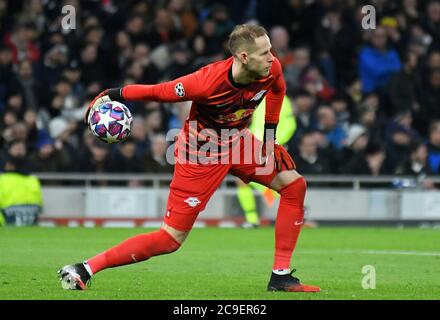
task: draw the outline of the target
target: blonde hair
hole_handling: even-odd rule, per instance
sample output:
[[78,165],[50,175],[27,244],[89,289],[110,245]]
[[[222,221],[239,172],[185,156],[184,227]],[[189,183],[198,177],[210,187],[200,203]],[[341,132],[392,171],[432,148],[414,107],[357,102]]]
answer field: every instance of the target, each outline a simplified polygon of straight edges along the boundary
[[265,28],[261,26],[249,24],[242,24],[236,26],[233,30],[229,36],[228,45],[230,51],[233,56],[244,46],[248,47],[255,44],[255,39],[268,34]]

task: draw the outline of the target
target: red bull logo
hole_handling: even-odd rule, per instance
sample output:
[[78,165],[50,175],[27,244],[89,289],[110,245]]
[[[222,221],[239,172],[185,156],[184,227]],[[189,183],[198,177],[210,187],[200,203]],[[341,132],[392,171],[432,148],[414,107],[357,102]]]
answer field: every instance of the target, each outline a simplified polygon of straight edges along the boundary
[[223,123],[236,121],[247,117],[251,115],[254,111],[254,109],[240,109],[233,113],[225,115],[219,115],[219,120],[223,122]]

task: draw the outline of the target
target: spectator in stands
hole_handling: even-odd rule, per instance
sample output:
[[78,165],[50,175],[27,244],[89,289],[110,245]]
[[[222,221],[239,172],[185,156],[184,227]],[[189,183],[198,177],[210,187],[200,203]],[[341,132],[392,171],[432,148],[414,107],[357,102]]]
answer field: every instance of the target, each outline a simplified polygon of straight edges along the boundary
[[71,87],[71,92],[72,98],[76,100],[79,104],[85,97],[85,86],[81,79],[82,72],[79,66],[78,61],[72,59],[63,71],[62,79],[68,81]]
[[439,109],[440,101],[440,68],[438,69],[430,69],[429,74],[428,84],[424,88],[421,106],[424,120],[425,127],[431,119],[440,119],[440,107]]
[[37,123],[37,114],[35,110],[31,109],[30,109],[25,112],[23,119],[23,121],[27,128],[28,134],[28,139],[27,137],[28,144],[28,148],[30,153],[34,151],[35,150],[38,139],[44,134],[48,135],[48,131],[44,129],[39,129]]
[[14,171],[29,172],[30,166],[28,159],[27,147],[25,141],[19,140],[13,140],[8,144],[6,152],[2,154],[1,161],[1,170],[9,171],[7,167],[8,163],[12,166]]
[[28,108],[37,109],[41,102],[39,98],[39,94],[43,89],[39,83],[34,79],[33,72],[33,68],[31,62],[28,60],[22,60],[18,65],[18,69],[16,77],[12,83],[12,90],[20,93],[23,98],[23,103],[26,109]]
[[116,149],[110,159],[109,168],[110,172],[133,173],[138,173],[143,172],[142,156],[137,155],[136,150],[136,142],[133,138],[129,137],[124,143],[118,145]]
[[418,1],[416,0],[403,0],[401,4],[401,9],[405,23],[406,26],[418,23],[420,23],[421,19],[421,15],[418,11]]
[[6,144],[11,141],[11,134],[12,130],[11,128],[13,124],[17,123],[17,118],[16,114],[11,111],[7,111],[2,114],[2,116],[0,124],[1,131],[0,132],[0,146],[2,149],[5,148]]
[[4,138],[6,142],[19,141],[23,141],[26,145],[28,142],[29,133],[28,128],[24,122],[20,121],[16,121],[7,128],[5,129],[3,137]]
[[363,97],[362,90],[362,84],[359,78],[354,78],[345,89],[344,92],[340,92],[338,93],[343,94],[345,93],[347,96],[347,102],[349,103],[350,107],[351,114],[352,118],[357,116],[357,111],[355,110],[355,106],[361,103]]
[[364,46],[361,51],[359,57],[359,70],[362,83],[363,92],[368,93],[379,89],[383,89],[387,84],[392,74],[399,71],[401,67],[399,57],[397,53],[394,49],[388,47],[387,41],[387,34],[383,28],[378,28],[371,34],[371,44]]
[[440,164],[440,121],[436,120],[430,124],[429,131],[428,155],[428,163],[430,168],[434,174],[439,174],[440,172],[439,168]]
[[142,78],[140,80],[142,83],[147,84],[157,83],[161,76],[158,69],[152,62],[150,56],[150,48],[147,43],[141,42],[136,44],[132,56],[134,62],[139,64],[140,68],[142,68],[143,72]]
[[64,68],[68,62],[68,48],[66,44],[61,43],[59,44],[55,44],[44,54],[43,59],[40,60],[36,67],[35,74],[35,79],[38,79],[41,83],[41,85],[46,87],[46,90],[51,89],[54,84],[59,80],[62,74]]
[[398,51],[401,52],[405,44],[402,40],[402,36],[400,31],[398,22],[395,16],[389,14],[385,14],[380,20],[379,24],[381,28],[383,28],[387,36],[388,41],[390,46],[391,46]]
[[102,63],[102,59],[99,59],[98,51],[98,47],[93,44],[87,44],[81,49],[80,56],[80,64],[83,71],[82,74],[82,81],[88,86],[97,82],[100,83],[104,80],[105,76],[105,69]]
[[[130,43],[134,45],[140,42],[146,42],[147,40],[145,33],[146,30],[144,17],[140,14],[137,13],[127,18],[125,29],[130,39]],[[121,47],[121,43],[119,37],[118,33],[117,43],[118,47]],[[150,42],[154,48],[158,43],[152,43]],[[126,44],[122,47],[126,48]],[[126,42],[125,40],[121,40],[121,41]]]
[[382,141],[382,137],[380,128],[378,124],[376,115],[376,111],[373,107],[366,105],[361,105],[358,109],[358,123],[366,128],[371,141],[377,142]]
[[347,101],[346,97],[342,94],[338,94],[332,98],[330,105],[333,110],[334,110],[336,117],[337,125],[345,131],[347,131],[350,124],[351,116],[351,115]]
[[209,18],[201,23],[201,26],[194,36],[190,41],[190,45],[194,53],[195,57],[195,66],[200,67],[214,61],[213,58],[217,56],[222,49],[222,41],[216,33],[217,24],[214,20]]
[[143,171],[153,173],[169,173],[173,171],[173,166],[168,163],[167,159],[167,155],[168,145],[164,134],[156,134],[151,139],[151,154],[146,155],[144,163],[145,169]]
[[54,113],[62,116],[66,119],[73,120],[77,121],[82,119],[83,115],[81,114],[82,108],[78,111],[79,104],[78,100],[73,93],[72,89],[72,85],[70,81],[66,78],[62,78],[55,84],[54,100],[59,101],[59,113],[55,112]]
[[47,26],[47,18],[44,13],[43,0],[30,0],[28,1],[24,1],[23,8],[25,20],[29,21],[35,28],[39,33],[43,32]]
[[5,43],[11,48],[13,55],[13,60],[15,64],[23,60],[27,59],[33,62],[37,62],[40,58],[41,53],[38,47],[35,42],[36,34],[35,25],[22,19],[14,26],[13,32],[5,35]]
[[147,114],[144,121],[144,126],[148,137],[152,137],[155,133],[157,133],[165,131],[163,128],[163,119],[159,104],[154,104],[154,109],[150,109]]
[[303,72],[302,76],[300,77],[300,81],[301,87],[307,91],[311,94],[327,102],[329,102],[335,93],[335,91],[316,66],[308,66]]
[[222,42],[227,39],[228,36],[236,24],[230,19],[230,15],[228,9],[224,4],[217,3],[212,6],[211,11],[211,18],[215,21],[216,25],[216,35],[220,40]]
[[404,111],[397,114],[392,121],[389,122],[386,129],[386,154],[387,162],[386,160],[387,171],[394,172],[397,166],[406,161],[409,155],[411,141],[418,141],[420,137],[416,131],[411,128],[412,120],[412,116],[410,111]]
[[293,100],[294,110],[297,126],[295,136],[299,136],[303,133],[311,129],[315,129],[317,125],[317,121],[313,111],[314,111],[315,103],[316,100],[314,96],[308,92],[304,90],[299,90],[295,95]]
[[338,125],[336,119],[335,111],[329,106],[323,105],[317,111],[318,129],[325,133],[327,139],[331,146],[337,150],[341,150],[345,144],[347,135],[345,131],[340,127]]
[[415,24],[411,25],[408,25],[408,30],[405,31],[403,39],[402,44],[406,43],[406,47],[400,47],[401,52],[411,52],[416,54],[418,61],[422,61],[425,57],[428,51],[431,50],[430,47],[432,43],[432,39],[430,35],[424,31],[420,24]]
[[167,79],[175,79],[182,76],[187,74],[193,71],[191,67],[191,60],[192,58],[190,53],[184,45],[175,45],[171,50],[171,56],[172,56],[170,65],[166,68],[165,73]]
[[338,172],[343,172],[346,165],[353,159],[360,156],[365,150],[368,144],[369,140],[368,134],[366,128],[361,125],[357,124],[353,124],[348,128],[347,135],[346,144],[340,152],[338,162],[339,160]]
[[422,176],[431,175],[435,173],[431,170],[431,168],[428,164],[428,148],[423,142],[419,141],[413,141],[410,146],[410,151],[409,158],[403,163],[396,168],[395,173],[401,175],[407,175]]
[[32,171],[37,172],[65,172],[69,171],[71,164],[70,162],[71,160],[68,153],[63,149],[56,149],[54,143],[55,141],[48,136],[43,136],[37,143],[36,147],[37,151],[30,155],[29,160],[32,167]]
[[6,110],[8,110],[12,111],[16,115],[18,119],[22,119],[26,111],[26,106],[24,103],[24,98],[21,92],[17,91],[13,91],[11,95],[8,97]]
[[417,56],[414,52],[408,52],[404,55],[403,62],[403,67],[399,72],[392,75],[389,84],[388,95],[389,93],[390,107],[388,115],[393,116],[402,111],[411,111],[416,113],[420,111],[419,99],[422,87],[421,82],[416,71],[418,65]]
[[299,145],[298,151],[292,154],[294,157],[298,172],[302,174],[327,174],[331,173],[330,165],[326,157],[322,155],[318,148],[317,142],[312,133],[304,133],[299,139]]
[[170,12],[170,13],[173,18],[174,22],[183,33],[187,39],[191,38],[194,34],[197,28],[197,22],[196,13],[186,0],[182,1],[183,0],[172,0],[168,2],[167,8]]
[[103,142],[95,138],[89,147],[89,152],[83,153],[77,163],[77,171],[79,172],[100,173],[109,172],[110,166],[110,158],[109,147]]
[[285,27],[281,26],[276,26],[270,29],[270,34],[272,49],[279,60],[284,70],[289,67],[288,66],[292,65],[294,61],[294,53],[289,47],[289,36],[287,31]]
[[300,78],[306,68],[311,64],[310,51],[307,47],[303,46],[304,47],[298,47],[293,50],[293,59],[292,63],[287,65],[283,72],[284,72],[287,90],[288,93],[292,93],[300,89]]
[[426,19],[423,20],[423,27],[426,32],[432,37],[434,47],[440,48],[440,1],[436,0],[430,0],[426,8]]
[[358,49],[355,43],[359,43],[360,33],[357,28],[354,28],[347,23],[347,19],[344,18],[342,10],[336,6],[326,11],[321,17],[321,21],[316,27],[314,35],[314,47],[319,61],[319,65],[323,68],[323,72],[326,78],[332,87],[336,86],[336,82],[345,84],[356,75],[356,58]]
[[182,39],[184,35],[177,27],[169,11],[161,8],[156,11],[153,24],[151,29],[147,32],[148,43],[153,47],[163,44],[167,44],[175,42]]
[[434,49],[428,54],[427,59],[427,63],[426,63],[428,71],[429,70],[431,70],[440,68],[440,52],[438,49]]
[[384,163],[386,158],[385,151],[382,145],[378,144],[370,143],[367,147],[365,151],[361,154],[353,158],[353,160],[348,163],[344,170],[344,173],[349,174],[364,175],[368,175],[377,176],[381,174],[387,174],[387,172]]
[[67,151],[70,157],[74,158],[77,154],[78,138],[75,133],[78,125],[76,121],[67,120],[62,117],[56,117],[50,121],[49,126],[49,132],[50,136],[54,141],[55,147],[60,150],[62,149]]
[[143,157],[145,154],[150,153],[150,146],[151,142],[148,138],[146,129],[144,125],[144,120],[143,118],[139,116],[135,116],[133,119],[131,128],[131,132],[130,136],[132,139],[136,144],[136,154]]
[[114,68],[109,68],[108,72],[108,76],[116,80],[120,81],[122,76],[122,71],[132,59],[133,51],[134,49],[130,35],[127,30],[119,30],[115,35],[113,41],[113,50],[109,52],[107,58],[108,60],[108,64],[114,66]]

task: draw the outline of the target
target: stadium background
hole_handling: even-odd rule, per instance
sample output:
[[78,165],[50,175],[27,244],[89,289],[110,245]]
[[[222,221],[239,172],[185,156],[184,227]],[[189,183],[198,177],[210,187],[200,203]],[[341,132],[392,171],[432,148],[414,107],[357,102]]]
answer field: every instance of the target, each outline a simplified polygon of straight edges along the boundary
[[[127,103],[135,115],[131,139],[125,143],[109,147],[94,138],[82,122],[83,111],[88,102],[103,89],[131,83],[158,83],[189,73],[206,64],[228,56],[226,42],[228,34],[236,23],[253,22],[262,24],[270,33],[274,52],[282,62],[287,86],[287,94],[292,101],[297,127],[294,135],[287,145],[301,173],[310,177],[309,208],[315,202],[315,219],[398,220],[402,217],[424,220],[440,217],[435,193],[440,161],[440,7],[439,1],[375,1],[371,2],[326,0],[314,1],[194,1],[188,0],[154,1],[0,1],[0,111],[1,115],[0,166],[4,171],[11,162],[15,170],[39,175],[43,182],[44,212],[50,216],[103,216],[92,203],[97,195],[85,196],[83,191],[68,188],[85,184],[137,188],[165,185],[174,168],[164,160],[168,143],[165,136],[169,130],[180,127],[188,112],[189,104]],[[167,195],[159,190],[148,199],[149,210],[145,211],[145,202],[131,209],[138,216],[161,216]],[[216,217],[241,214],[233,192],[223,201],[212,201],[211,213]],[[362,29],[362,5],[373,4],[376,10],[376,30]],[[350,188],[352,197],[329,210],[328,203],[339,197],[328,188]],[[75,29],[63,28],[62,23],[68,11],[61,10],[66,5],[74,6]],[[132,174],[116,182],[102,178],[102,173]],[[259,204],[264,217],[273,218],[276,206],[271,209]],[[363,187],[389,189],[378,193],[371,191],[361,192]],[[392,191],[402,189],[418,190],[409,194]],[[58,188],[51,188],[54,184],[64,186],[65,194]],[[316,187],[327,187],[327,191],[312,190]],[[145,173],[144,180],[133,179]],[[71,173],[64,176],[47,173]],[[416,206],[406,205],[416,202],[423,205]],[[89,189],[86,194],[100,192]],[[125,192],[133,197],[134,190]],[[120,202],[121,196],[112,202]],[[111,209],[101,206],[102,211]]]
[[[38,176],[42,184],[43,210],[39,225],[142,227],[138,228],[0,228],[0,299],[397,299],[439,299],[438,258],[440,207],[438,196],[440,153],[440,67],[440,3],[436,1],[243,0],[205,1],[194,0],[142,1],[60,1],[46,0],[10,1],[0,0],[0,168],[7,175],[11,170]],[[154,83],[181,76],[211,62],[229,56],[224,42],[235,23],[259,22],[269,30],[274,51],[282,62],[297,125],[296,133],[287,145],[309,185],[306,202],[308,220],[318,223],[318,227],[303,230],[292,261],[301,279],[322,286],[323,292],[315,296],[271,294],[264,292],[273,252],[273,228],[269,226],[250,231],[218,228],[196,229],[178,253],[138,265],[108,270],[97,277],[91,290],[84,292],[62,292],[54,272],[63,265],[89,257],[130,236],[160,225],[173,168],[163,160],[167,144],[165,134],[171,129],[180,127],[188,112],[189,104],[127,103],[135,116],[131,140],[109,147],[92,136],[82,122],[83,110],[90,100],[103,89],[133,83]],[[235,181],[229,176],[211,201],[196,225],[237,226],[244,220],[236,198]],[[376,10],[376,30],[362,30],[362,5],[373,4]],[[373,266],[377,272],[377,290],[366,290],[362,284],[364,266]],[[275,217],[277,204],[267,207],[261,196],[256,194],[263,224],[270,224]],[[76,14],[74,30],[62,29],[64,5],[73,5]],[[18,186],[0,184],[0,202]],[[356,223],[360,228],[324,226]],[[393,228],[365,228],[370,224],[389,225]]]

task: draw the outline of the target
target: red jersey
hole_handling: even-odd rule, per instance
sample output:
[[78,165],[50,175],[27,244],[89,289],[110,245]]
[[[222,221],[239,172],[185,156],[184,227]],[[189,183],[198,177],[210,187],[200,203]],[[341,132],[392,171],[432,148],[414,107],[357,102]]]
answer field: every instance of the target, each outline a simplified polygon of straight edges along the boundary
[[[232,69],[233,57],[210,64],[192,73],[171,81],[153,85],[129,85],[122,88],[121,95],[125,100],[143,100],[165,102],[176,102],[192,100],[192,105],[190,114],[184,125],[184,132],[197,136],[197,141],[205,141],[204,136],[199,132],[205,129],[210,129],[220,134],[220,129],[235,129],[242,130],[248,126],[253,113],[262,100],[266,95],[266,108],[265,119],[266,123],[278,123],[282,103],[285,93],[285,83],[283,78],[281,64],[275,57],[268,76],[246,85],[242,85],[235,83],[232,77]],[[191,121],[197,121],[197,130],[190,125]]]

